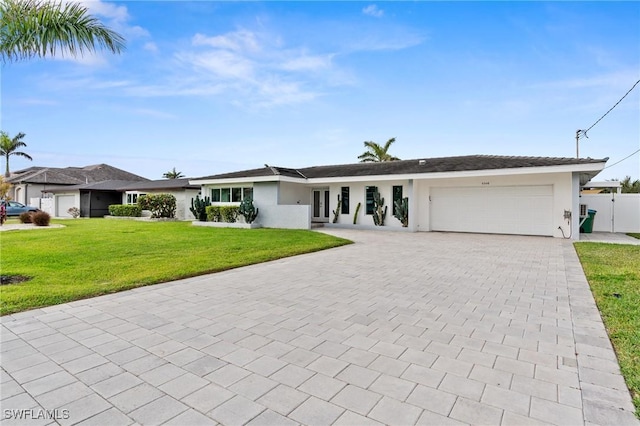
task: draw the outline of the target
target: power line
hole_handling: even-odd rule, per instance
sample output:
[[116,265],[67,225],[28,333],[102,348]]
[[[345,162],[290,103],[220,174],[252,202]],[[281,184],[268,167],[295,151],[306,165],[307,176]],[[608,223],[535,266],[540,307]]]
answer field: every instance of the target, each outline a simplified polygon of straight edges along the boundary
[[635,83],[621,99],[617,102],[604,114],[592,125],[587,129],[585,130],[579,130],[578,132],[580,133],[579,138],[582,138],[583,136],[588,137],[587,132],[593,128],[596,125],[606,116],[619,104],[620,104],[625,97],[639,84],[640,84],[640,80],[639,80],[635,82]]
[[627,159],[640,152],[640,149],[637,150],[626,157],[620,160],[615,163],[614,163],[603,168],[603,170],[609,168],[618,164]]

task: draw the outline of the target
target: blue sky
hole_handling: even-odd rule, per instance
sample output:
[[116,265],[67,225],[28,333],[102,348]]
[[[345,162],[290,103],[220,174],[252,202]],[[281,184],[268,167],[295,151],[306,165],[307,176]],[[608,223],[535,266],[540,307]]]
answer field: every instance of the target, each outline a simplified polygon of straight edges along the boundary
[[[270,165],[293,167],[356,162],[366,140],[380,142],[396,137],[391,153],[403,159],[478,154],[575,157],[575,130],[588,128],[622,97],[640,77],[640,2],[224,2],[146,1],[108,2],[85,2],[92,13],[127,39],[127,50],[119,56],[103,52],[78,58],[35,59],[2,66],[1,128],[12,136],[23,131],[33,163],[16,157],[11,160],[12,171],[32,165],[60,167],[107,163],[155,180],[173,167],[191,177]],[[596,158],[610,157],[609,165],[640,149],[640,85],[580,141],[580,156]],[[597,180],[640,176],[639,154],[601,172]]]

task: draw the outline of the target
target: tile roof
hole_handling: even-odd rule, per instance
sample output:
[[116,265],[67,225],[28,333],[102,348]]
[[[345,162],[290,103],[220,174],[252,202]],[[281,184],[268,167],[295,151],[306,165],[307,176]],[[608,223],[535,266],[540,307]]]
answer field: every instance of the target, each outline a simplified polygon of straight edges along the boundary
[[208,176],[190,180],[226,179],[283,175],[291,177],[310,178],[348,177],[432,173],[505,169],[586,164],[592,164],[606,162],[608,158],[602,159],[580,158],[508,156],[482,155],[469,155],[465,156],[430,158],[373,163],[358,163],[337,165],[317,166],[295,169],[266,166],[262,168]]
[[50,167],[31,167],[13,172],[7,181],[13,183],[34,183],[68,185],[77,185],[110,180],[133,181],[147,181],[148,179],[106,164],[98,164],[81,167],[54,168]]

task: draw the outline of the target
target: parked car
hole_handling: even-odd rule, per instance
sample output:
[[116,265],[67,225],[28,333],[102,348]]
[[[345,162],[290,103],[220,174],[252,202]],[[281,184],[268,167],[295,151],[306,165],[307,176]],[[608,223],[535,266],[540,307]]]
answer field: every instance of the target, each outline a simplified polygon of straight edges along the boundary
[[18,216],[24,212],[36,212],[41,209],[31,206],[25,205],[19,202],[2,200],[0,202],[5,208],[6,216]]

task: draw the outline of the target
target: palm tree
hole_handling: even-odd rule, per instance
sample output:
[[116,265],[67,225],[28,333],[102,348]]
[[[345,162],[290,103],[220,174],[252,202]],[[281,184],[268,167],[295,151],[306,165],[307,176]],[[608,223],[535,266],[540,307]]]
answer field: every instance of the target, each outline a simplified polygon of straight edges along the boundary
[[382,146],[375,142],[369,141],[365,141],[364,146],[368,149],[361,155],[357,157],[362,162],[375,162],[396,161],[400,159],[388,153],[389,147],[395,142],[395,138],[391,138]]
[[183,173],[176,170],[175,166],[172,170],[167,172],[163,174],[163,178],[172,179],[178,179],[184,177]]
[[17,150],[18,148],[27,147],[26,143],[21,140],[26,135],[23,133],[18,133],[14,138],[10,138],[6,132],[2,131],[0,134],[0,155],[4,156],[6,160],[6,168],[5,177],[10,177],[9,161],[10,155],[19,156],[32,160],[31,156],[23,152]]
[[68,53],[74,56],[88,51],[93,52],[98,47],[105,48],[114,53],[120,53],[125,47],[125,41],[121,35],[106,27],[96,18],[89,14],[86,7],[78,3],[41,0],[0,0],[0,52],[3,62],[9,62],[36,57],[54,56],[58,50],[63,54]]
[[640,193],[640,180],[631,181],[631,177],[630,176],[626,176],[620,183],[621,183],[621,192],[624,193]]

